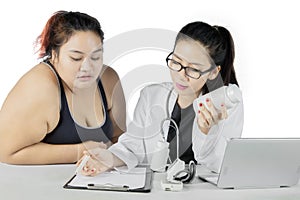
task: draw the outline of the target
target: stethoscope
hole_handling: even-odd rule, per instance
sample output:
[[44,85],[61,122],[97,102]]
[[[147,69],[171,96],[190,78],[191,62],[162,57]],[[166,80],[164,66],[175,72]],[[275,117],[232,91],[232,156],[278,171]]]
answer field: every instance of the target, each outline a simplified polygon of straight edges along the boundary
[[[170,101],[172,93],[173,95],[174,89],[172,89],[169,93],[167,98],[166,107],[167,117],[161,121],[161,131],[163,139],[163,142],[167,142],[167,135],[168,133],[165,134],[164,129],[164,124],[168,122],[169,122],[168,127],[170,128],[174,128],[176,132],[176,159],[172,164],[172,162],[169,155],[168,158],[171,164],[171,167],[176,161],[180,160],[179,155],[179,129],[177,123],[171,118],[171,114],[170,114],[172,111],[169,106],[170,106]],[[190,161],[188,165],[187,169],[181,170],[174,174],[173,179],[177,181],[180,181],[184,183],[188,183],[192,181],[195,176],[196,170],[196,166],[194,162],[195,161]]]
[[[165,129],[164,127],[165,125],[170,128],[174,128],[176,133],[176,147],[177,145],[176,152],[176,157],[179,158],[179,129],[177,123],[171,118],[171,114],[169,114],[173,111],[170,108],[170,103],[171,95],[174,94],[174,89],[175,88],[171,89],[168,95],[166,105],[166,111],[167,117],[162,120],[161,123],[161,132],[163,140],[163,142],[167,142],[168,132],[169,129]],[[165,124],[168,123],[167,125]]]
[[169,124],[167,124],[166,127],[168,127],[170,126],[171,122],[174,124],[174,127],[171,127],[176,129],[176,136],[178,132],[179,131],[178,126],[174,120],[173,120],[171,116],[172,108],[171,109],[170,104],[171,96],[173,95],[177,96],[177,93],[176,95],[175,91],[173,87],[169,92],[167,97],[166,108],[165,106],[166,114],[167,115],[161,122],[161,133],[164,140],[167,141],[168,134],[167,130],[169,129],[167,128],[163,128],[165,127],[164,125],[168,122]]

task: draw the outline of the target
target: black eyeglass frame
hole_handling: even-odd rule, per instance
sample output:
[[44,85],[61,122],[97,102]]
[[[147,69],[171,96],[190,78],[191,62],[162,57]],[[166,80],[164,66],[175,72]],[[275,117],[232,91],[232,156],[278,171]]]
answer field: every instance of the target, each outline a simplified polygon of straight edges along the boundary
[[[184,66],[180,63],[170,58],[169,57],[175,52],[173,51],[167,56],[166,61],[168,68],[174,71],[177,71],[178,72],[182,70],[183,69],[185,70],[185,74],[189,77],[194,79],[198,79],[203,75],[211,71],[216,68],[216,65],[213,65],[208,69],[204,71],[199,70],[188,66]],[[168,65],[169,60],[172,60],[179,64],[181,67],[180,69],[176,70],[172,68]],[[197,78],[193,77],[192,77],[186,73],[186,69],[192,69],[200,74],[199,75]]]

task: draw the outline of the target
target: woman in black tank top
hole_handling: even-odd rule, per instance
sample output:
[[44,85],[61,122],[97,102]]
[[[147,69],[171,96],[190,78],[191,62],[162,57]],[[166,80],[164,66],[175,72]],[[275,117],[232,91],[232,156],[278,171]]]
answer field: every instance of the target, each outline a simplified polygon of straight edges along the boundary
[[59,81],[58,82],[61,88],[60,93],[61,106],[60,111],[60,118],[58,124],[53,131],[47,134],[43,141],[43,142],[51,144],[75,144],[87,141],[94,141],[107,143],[111,141],[113,136],[113,128],[112,121],[109,116],[107,102],[105,92],[102,84],[100,78],[98,81],[98,87],[100,91],[104,110],[104,121],[101,126],[88,128],[76,123],[71,114],[69,108],[66,96],[63,87],[62,80],[59,76],[54,69],[54,66],[48,61],[44,62],[51,68],[52,68]]
[[98,20],[84,13],[76,12],[58,11],[49,19],[37,40],[39,57],[45,60],[34,67],[22,77],[9,94],[1,109],[0,128],[0,162],[15,164],[41,164],[72,163],[77,162],[85,150],[100,147],[105,148],[115,142],[125,130],[125,119],[126,111],[124,94],[117,73],[110,67],[103,65],[103,43],[104,35]]

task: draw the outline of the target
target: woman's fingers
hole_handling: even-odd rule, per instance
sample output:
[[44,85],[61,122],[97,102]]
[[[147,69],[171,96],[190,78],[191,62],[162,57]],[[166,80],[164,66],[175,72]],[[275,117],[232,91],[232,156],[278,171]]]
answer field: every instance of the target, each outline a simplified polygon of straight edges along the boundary
[[111,152],[106,149],[98,148],[94,148],[96,149],[91,149],[87,151],[84,152],[85,155],[89,155],[91,157],[90,158],[85,165],[82,170],[82,174],[85,175],[90,176],[94,176],[100,173],[104,172],[113,167],[113,155]]
[[227,118],[228,116],[227,109],[225,105],[223,103],[221,106],[221,111],[219,115],[219,119],[222,120]]
[[218,121],[218,113],[216,109],[211,100],[212,99],[207,98],[206,100],[206,104],[208,108],[208,110],[209,110],[212,117],[214,123],[217,123]]
[[204,116],[200,110],[198,112],[198,124],[199,126],[204,128],[208,127],[208,124]]
[[91,157],[82,169],[82,174],[88,176],[94,176],[98,174],[99,172],[98,173],[99,169],[98,171],[98,165],[97,161],[96,161],[92,158]]
[[221,120],[226,119],[228,116],[227,110],[225,104],[223,103],[220,110],[215,107],[212,102],[211,99],[207,98],[206,101],[206,106],[201,102],[199,103],[198,120],[198,125],[201,131],[206,134],[212,126],[216,124]]
[[85,155],[89,155],[90,156],[94,159],[98,159],[98,158],[101,153],[102,151],[103,153],[103,149],[101,148],[93,148],[95,149],[90,149],[83,152]]
[[203,116],[200,110],[198,112],[198,117],[197,122],[198,126],[202,133],[207,134],[208,134],[209,128],[208,124],[205,118],[204,119],[204,114]]
[[205,134],[207,134],[213,122],[213,120],[209,112],[204,106],[201,102],[199,105],[198,118],[198,126],[201,131]]
[[205,127],[210,127],[213,123],[213,119],[210,113],[205,107],[203,103],[200,103],[199,106],[200,114],[202,115],[201,122],[204,126]]
[[77,161],[76,166],[79,166],[82,161],[84,158],[84,156],[83,156]]
[[95,175],[99,174],[99,170],[96,169],[96,167],[92,167],[84,169],[83,168],[82,174],[86,176],[97,176]]
[[100,148],[107,149],[107,145],[105,143],[101,142],[100,141],[99,146]]

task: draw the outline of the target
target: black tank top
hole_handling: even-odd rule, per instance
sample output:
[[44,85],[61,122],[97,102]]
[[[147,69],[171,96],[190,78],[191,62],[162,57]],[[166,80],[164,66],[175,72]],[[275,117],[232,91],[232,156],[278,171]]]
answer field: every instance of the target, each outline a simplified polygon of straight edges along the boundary
[[[192,135],[193,123],[195,116],[195,114],[193,108],[193,104],[184,109],[180,108],[179,104],[176,102],[173,109],[171,117],[176,123],[179,129],[179,158],[185,162],[187,164],[192,160],[196,163],[197,163],[194,157],[194,153],[192,147]],[[177,155],[177,141],[175,128],[170,128],[175,126],[172,121],[170,126],[168,134],[167,140],[169,143],[170,152],[169,154],[172,162],[176,159]]]
[[113,129],[112,122],[109,116],[107,102],[105,93],[100,79],[99,78],[98,85],[101,95],[102,100],[104,107],[104,120],[103,124],[99,127],[94,128],[84,127],[76,123],[71,115],[62,82],[62,80],[52,65],[49,61],[44,61],[55,73],[59,83],[60,87],[61,104],[60,113],[60,118],[58,123],[54,130],[46,135],[42,142],[52,144],[75,144],[83,142],[90,140],[94,141],[101,142],[101,141],[105,143],[112,140],[113,134]]

